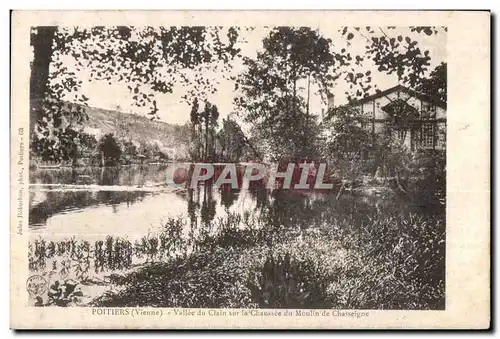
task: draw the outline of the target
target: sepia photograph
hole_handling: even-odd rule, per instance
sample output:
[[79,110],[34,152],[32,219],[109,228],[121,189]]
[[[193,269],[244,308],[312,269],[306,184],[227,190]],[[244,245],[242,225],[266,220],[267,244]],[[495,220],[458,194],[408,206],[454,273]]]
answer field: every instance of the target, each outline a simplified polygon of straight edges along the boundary
[[[446,27],[343,27],[327,31],[312,27],[220,27],[198,26],[166,27],[85,27],[37,26],[31,30],[32,61],[30,82],[29,271],[47,280],[47,292],[33,297],[33,306],[127,306],[223,308],[445,309],[446,100],[447,88]],[[260,169],[253,164],[263,165],[262,177],[243,187],[247,167],[256,178]],[[326,189],[313,186],[321,163]],[[276,172],[290,175],[290,183],[266,170],[276,163]],[[297,189],[303,172],[306,186]]]
[[[134,320],[129,326],[137,329],[140,319],[178,321],[204,316],[232,320],[223,327],[250,326],[260,319],[277,317],[311,327],[312,318],[347,319],[360,325],[367,318],[371,327],[385,324],[371,312],[386,311],[395,316],[391,326],[410,321],[390,311],[430,311],[421,317],[449,317],[447,324],[465,314],[457,312],[457,287],[472,271],[457,272],[475,265],[477,272],[462,291],[467,296],[475,290],[490,291],[484,280],[489,259],[470,250],[489,250],[486,222],[478,218],[474,227],[464,218],[466,186],[456,185],[467,176],[466,156],[487,151],[483,142],[470,142],[481,135],[488,103],[477,106],[476,123],[464,117],[470,106],[464,93],[477,95],[472,80],[467,89],[449,81],[448,72],[460,76],[457,37],[452,35],[453,19],[444,20],[445,12],[426,20],[408,13],[410,20],[390,20],[382,15],[363,20],[362,13],[349,13],[354,20],[332,20],[310,11],[310,20],[289,19],[273,22],[262,12],[263,20],[229,20],[238,13],[173,15],[171,22],[151,12],[137,20],[125,19],[72,12],[62,21],[20,19],[24,40],[13,45],[12,54],[22,50],[24,82],[17,80],[19,113],[12,126],[14,182],[11,191],[14,212],[11,231],[11,267],[16,267],[15,309],[26,311],[26,325],[58,322],[41,318],[43,314],[82,314],[92,328],[106,328],[107,316]],[[468,198],[486,204],[478,185]],[[465,34],[462,50],[474,50]],[[205,326],[190,320],[186,320],[186,328]],[[468,76],[483,76],[478,65]],[[248,316],[250,320],[237,326],[238,316]],[[469,304],[483,305],[483,294]],[[479,305],[476,319],[486,320]],[[485,163],[475,162],[476,169],[486,169]],[[467,229],[476,236],[456,233]],[[458,149],[462,138],[468,147]],[[461,88],[450,97],[453,86]],[[477,180],[488,180],[478,172]]]

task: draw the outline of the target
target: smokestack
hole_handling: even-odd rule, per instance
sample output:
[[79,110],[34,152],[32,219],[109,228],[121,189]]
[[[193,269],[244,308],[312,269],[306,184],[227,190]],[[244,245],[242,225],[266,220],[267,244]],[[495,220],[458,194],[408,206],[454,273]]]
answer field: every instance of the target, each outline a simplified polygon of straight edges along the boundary
[[325,116],[329,116],[330,111],[334,108],[334,95],[328,91],[327,91],[326,97],[327,95],[327,108],[322,110],[321,115],[321,119],[323,120]]
[[334,94],[328,93],[327,94],[327,111],[328,111],[334,108],[334,101],[335,97]]

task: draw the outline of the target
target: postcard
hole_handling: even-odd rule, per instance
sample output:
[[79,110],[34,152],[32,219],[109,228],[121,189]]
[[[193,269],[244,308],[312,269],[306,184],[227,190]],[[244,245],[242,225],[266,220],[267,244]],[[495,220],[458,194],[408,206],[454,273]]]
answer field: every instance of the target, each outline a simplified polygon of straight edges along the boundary
[[11,54],[11,327],[17,329],[487,329],[490,325],[490,12],[480,11],[12,11]]

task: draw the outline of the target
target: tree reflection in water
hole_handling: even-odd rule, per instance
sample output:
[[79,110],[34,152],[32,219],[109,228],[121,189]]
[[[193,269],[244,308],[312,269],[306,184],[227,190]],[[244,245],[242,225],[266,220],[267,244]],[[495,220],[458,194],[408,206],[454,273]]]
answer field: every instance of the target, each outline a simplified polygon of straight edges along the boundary
[[[321,193],[309,191],[300,192],[280,189],[271,190],[267,189],[263,180],[252,182],[247,190],[234,189],[230,184],[225,184],[218,188],[214,187],[213,181],[206,180],[195,189],[189,189],[176,197],[185,200],[185,210],[158,211],[158,214],[167,213],[164,217],[177,217],[187,210],[189,220],[190,234],[193,235],[201,229],[209,233],[215,218],[223,218],[231,214],[237,214],[243,218],[258,219],[264,224],[273,229],[298,227],[303,229],[316,225],[330,226],[334,221],[343,220],[349,223],[362,225],[367,222],[370,216],[379,215],[382,210],[401,215],[410,212],[421,213],[432,213],[431,209],[398,197],[394,199],[381,199],[377,197],[362,197],[345,194],[338,199],[334,193]],[[73,170],[42,170],[31,173],[32,182],[39,184],[72,184],[80,176],[87,175],[98,184],[104,186],[102,190],[65,190],[50,186],[40,189],[39,185],[30,189],[30,202],[29,219],[31,227],[43,227],[49,217],[98,205],[113,206],[113,213],[120,213],[118,206],[122,204],[128,207],[148,196],[153,197],[153,193],[141,191],[114,190],[113,187],[132,185],[143,185],[147,183],[160,183],[164,180],[166,167],[158,166],[145,167],[77,169]],[[158,193],[158,201],[168,203],[172,193]],[[144,215],[144,225],[149,225],[150,221]],[[154,198],[151,203],[155,206],[158,202]]]

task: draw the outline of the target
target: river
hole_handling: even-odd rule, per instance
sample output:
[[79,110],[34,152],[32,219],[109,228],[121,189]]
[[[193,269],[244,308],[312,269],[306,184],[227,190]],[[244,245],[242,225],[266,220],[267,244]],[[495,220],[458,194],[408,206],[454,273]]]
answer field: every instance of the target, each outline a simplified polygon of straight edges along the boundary
[[159,230],[168,218],[179,217],[189,221],[190,227],[199,228],[208,227],[215,220],[236,214],[247,218],[264,218],[267,224],[306,225],[315,221],[328,222],[330,216],[356,215],[368,217],[380,213],[380,208],[400,210],[402,214],[416,207],[397,199],[384,200],[377,197],[353,197],[345,196],[338,200],[335,193],[294,193],[283,190],[273,191],[263,188],[245,190],[226,188],[217,189],[209,185],[200,185],[197,189],[188,190],[184,189],[174,190],[161,184],[166,182],[168,165],[151,165],[114,168],[81,168],[39,169],[30,172],[29,228],[33,234],[74,235],[87,235],[138,236]]
[[[79,168],[41,169],[30,172],[29,224],[30,236],[28,255],[30,272],[41,275],[49,281],[81,281],[81,298],[73,305],[87,305],[104,296],[110,299],[101,305],[139,305],[159,297],[158,305],[177,306],[163,298],[165,279],[188,287],[193,280],[209,278],[216,272],[213,278],[216,283],[191,285],[211,289],[220,285],[233,286],[233,282],[226,281],[233,273],[240,287],[257,274],[261,274],[264,263],[263,251],[275,251],[277,255],[285,250],[300,258],[309,258],[307,263],[325,264],[326,276],[319,279],[305,267],[306,281],[325,281],[332,284],[330,275],[351,260],[341,281],[355,279],[368,263],[352,269],[351,265],[371,260],[377,273],[381,265],[393,271],[401,262],[391,261],[402,240],[407,239],[403,260],[420,253],[426,258],[426,248],[435,243],[444,246],[441,218],[417,218],[414,214],[433,213],[427,207],[396,195],[381,196],[375,195],[363,196],[346,193],[338,196],[336,190],[329,192],[268,189],[262,185],[252,185],[247,189],[216,188],[207,182],[193,189],[175,188],[166,185],[168,164],[115,168]],[[172,263],[173,271],[152,270],[160,284],[144,291],[145,281],[152,279],[149,274],[139,279],[136,289],[115,296],[111,276],[125,277],[147,270],[150,262]],[[183,300],[180,305],[206,305],[201,301],[191,304],[190,298],[208,298],[207,305],[214,305],[213,292],[195,291],[186,294],[188,301]],[[233,296],[233,292],[227,292],[238,302],[251,302],[266,306],[259,296],[250,296],[249,288],[237,288],[245,297]],[[318,288],[306,307],[324,307],[325,287]],[[443,272],[444,259],[436,249],[438,258],[426,262],[437,262],[438,272]],[[175,300],[185,295],[175,289],[171,294]],[[224,295],[217,303],[223,305],[230,297]],[[71,299],[57,301],[67,306]],[[436,281],[443,281],[441,275],[432,273],[438,277]],[[212,268],[204,271],[205,264]],[[416,243],[419,250],[412,250]]]

